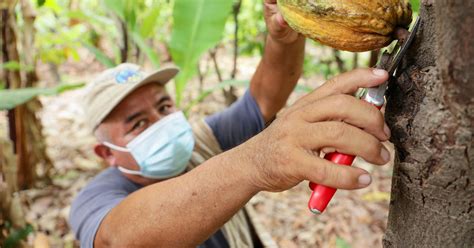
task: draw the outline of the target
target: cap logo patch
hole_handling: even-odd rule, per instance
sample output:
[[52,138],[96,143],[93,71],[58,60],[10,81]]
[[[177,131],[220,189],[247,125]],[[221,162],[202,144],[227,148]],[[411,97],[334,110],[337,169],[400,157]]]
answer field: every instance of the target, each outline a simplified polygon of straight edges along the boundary
[[136,83],[140,80],[143,79],[143,74],[139,71],[130,69],[126,69],[117,73],[117,74],[115,77],[115,79],[118,84],[131,83]]

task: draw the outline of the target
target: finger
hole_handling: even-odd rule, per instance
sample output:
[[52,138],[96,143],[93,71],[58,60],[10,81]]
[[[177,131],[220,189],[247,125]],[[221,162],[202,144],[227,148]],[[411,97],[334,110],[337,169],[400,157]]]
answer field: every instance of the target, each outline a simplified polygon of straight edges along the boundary
[[288,27],[288,23],[284,20],[283,16],[279,13],[277,13],[273,16],[275,23],[276,21],[276,24],[282,27]]
[[265,3],[266,14],[270,17],[271,23],[269,23],[269,28],[270,30],[274,30],[274,32],[281,32],[287,28],[288,26],[287,22],[285,21],[278,8],[276,4]]
[[360,68],[339,75],[329,80],[320,87],[297,102],[297,104],[304,104],[330,95],[339,94],[354,94],[358,88],[366,88],[378,86],[388,80],[388,74],[385,70],[370,68]]
[[378,138],[380,140],[384,141],[390,139],[390,132],[384,120],[383,114],[376,108],[368,103],[348,95],[332,95],[334,96],[329,96],[317,101],[307,104],[298,111],[301,117],[307,122],[314,123],[324,121],[342,121],[362,129]]
[[371,181],[371,178],[368,172],[362,169],[356,167],[344,166],[338,165],[329,161],[310,154],[303,151],[297,155],[300,167],[298,166],[301,178],[318,184],[340,189],[356,189],[363,188],[369,185]]
[[320,150],[324,148],[333,148],[340,153],[359,156],[372,164],[383,165],[390,161],[390,153],[377,138],[366,132],[356,127],[342,122],[329,121],[327,122],[321,122],[308,125],[305,132],[298,134],[302,147],[309,150]]

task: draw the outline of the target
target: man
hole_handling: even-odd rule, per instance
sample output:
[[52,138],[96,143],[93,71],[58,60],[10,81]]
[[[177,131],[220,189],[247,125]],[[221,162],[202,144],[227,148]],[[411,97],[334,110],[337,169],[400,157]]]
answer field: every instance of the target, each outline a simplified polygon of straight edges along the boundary
[[355,189],[366,187],[371,181],[369,174],[362,169],[336,165],[319,157],[319,152],[337,151],[357,155],[374,164],[386,164],[389,160],[389,154],[382,144],[391,135],[381,113],[375,108],[349,95],[361,87],[373,87],[385,81],[389,75],[383,70],[361,69],[337,76],[287,109],[275,119],[276,114],[285,104],[301,73],[305,39],[287,27],[277,10],[275,0],[267,0],[265,6],[265,18],[269,31],[264,56],[251,81],[250,88],[241,99],[228,109],[191,126],[177,109],[163,86],[178,73],[176,69],[169,68],[147,75],[136,65],[124,64],[103,73],[91,86],[85,101],[89,121],[99,142],[94,149],[110,166],[81,191],[72,205],[70,223],[83,247],[254,247],[259,245],[252,232],[252,226],[241,209],[258,191],[281,191],[289,189],[304,180],[343,189]]

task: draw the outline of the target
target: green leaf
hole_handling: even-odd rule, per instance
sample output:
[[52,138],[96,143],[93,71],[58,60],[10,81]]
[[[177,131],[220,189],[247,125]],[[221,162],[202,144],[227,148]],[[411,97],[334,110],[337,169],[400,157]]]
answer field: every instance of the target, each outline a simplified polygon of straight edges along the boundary
[[45,0],[37,0],[37,5],[38,7],[42,7],[45,3]]
[[124,0],[104,0],[103,2],[108,10],[110,10],[123,20],[125,20],[125,4]]
[[420,0],[410,0],[410,2],[412,6],[412,10],[417,13],[418,11],[419,13],[420,5]]
[[336,240],[336,247],[339,248],[351,248],[350,244],[346,241],[343,239],[339,237],[337,237]]
[[146,38],[152,36],[154,30],[160,13],[160,8],[156,7],[152,8],[151,8],[145,16],[142,23],[140,27],[140,33],[141,37]]
[[158,68],[160,64],[160,61],[158,55],[151,47],[147,45],[145,41],[141,36],[140,34],[136,32],[132,32],[131,35],[133,41],[137,44],[141,51],[143,51],[145,54],[149,59],[155,68]]
[[115,67],[117,64],[104,53],[99,49],[92,45],[87,43],[83,43],[83,46],[87,48],[90,52],[94,54],[97,60],[98,61],[104,65],[109,68]]
[[82,83],[78,83],[76,84],[61,84],[55,87],[51,88],[26,88],[7,90],[0,90],[0,110],[7,110],[11,109],[28,101],[39,95],[54,95],[59,94],[66,91],[75,89],[83,87],[86,84]]
[[63,9],[57,2],[56,0],[45,0],[44,6],[50,8],[52,10],[57,14],[61,13]]
[[3,69],[13,71],[20,71],[20,70],[28,72],[34,70],[34,67],[21,64],[17,61],[8,61],[8,62],[1,64],[0,65],[0,69]]
[[194,99],[184,108],[184,113],[188,113],[191,108],[200,103],[208,96],[214,92],[218,90],[221,90],[225,88],[230,86],[243,87],[248,87],[248,86],[250,82],[249,80],[226,80],[204,91]]
[[61,84],[55,87],[54,93],[53,93],[54,95],[63,93],[69,91],[81,88],[85,86],[85,83],[74,83],[72,84]]
[[137,11],[139,11],[139,3],[135,0],[125,0],[124,7],[125,5],[124,14],[124,20],[130,32],[136,30],[137,15]]
[[3,246],[6,248],[10,248],[19,247],[19,244],[21,240],[26,240],[27,236],[34,231],[33,227],[32,226],[28,224],[26,227],[19,229],[12,230],[8,237],[4,240]]
[[171,53],[174,61],[182,70],[175,80],[176,94],[176,101],[179,106],[187,81],[192,77],[196,71],[197,63],[201,55],[209,49],[216,45],[220,40],[224,29],[225,23],[231,11],[233,1],[213,0],[176,0],[174,4],[173,15],[173,29],[170,44]]

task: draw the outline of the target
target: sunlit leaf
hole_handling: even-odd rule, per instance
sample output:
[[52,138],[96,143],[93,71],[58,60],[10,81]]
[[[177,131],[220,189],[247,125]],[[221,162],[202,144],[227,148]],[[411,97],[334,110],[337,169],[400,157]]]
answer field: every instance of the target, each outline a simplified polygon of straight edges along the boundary
[[125,1],[123,0],[104,0],[103,2],[108,10],[110,10],[119,17],[123,20],[125,19]]
[[139,5],[136,0],[124,0],[125,2],[124,7],[125,5],[124,14],[124,20],[127,25],[128,29],[131,31],[135,31],[136,29],[137,17],[137,13],[139,6]]
[[53,10],[54,12],[58,14],[62,11],[62,7],[59,5],[58,4],[56,0],[45,0],[44,5],[44,6],[49,8]]
[[160,8],[155,7],[151,9],[146,13],[142,23],[140,27],[140,33],[143,38],[147,38],[151,36],[152,35],[156,25],[160,12]]
[[230,13],[233,1],[213,0],[176,0],[174,5],[173,14],[173,28],[171,41],[169,43],[172,56],[174,61],[182,70],[175,81],[176,93],[176,101],[179,106],[187,81],[195,74],[198,60],[203,53],[217,44],[217,42],[221,39],[225,23]]
[[84,83],[80,83],[76,84],[62,84],[55,87],[49,88],[25,88],[10,90],[9,89],[5,90],[0,90],[0,110],[6,110],[11,109],[28,101],[39,95],[54,95],[59,94],[66,91],[76,89],[84,86]]

